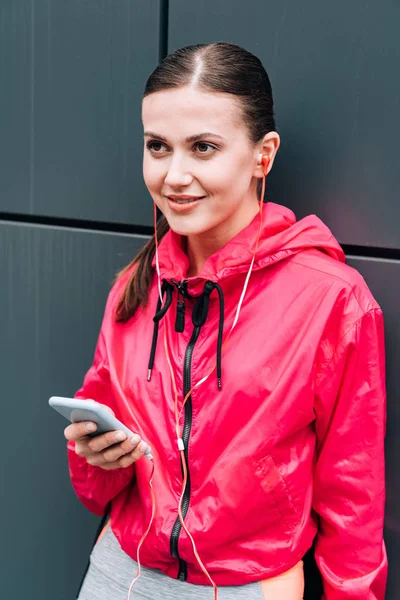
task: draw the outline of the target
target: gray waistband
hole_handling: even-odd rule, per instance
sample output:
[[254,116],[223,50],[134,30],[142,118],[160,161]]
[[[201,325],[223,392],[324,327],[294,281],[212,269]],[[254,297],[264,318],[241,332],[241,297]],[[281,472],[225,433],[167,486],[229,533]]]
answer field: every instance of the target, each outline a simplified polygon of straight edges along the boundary
[[[79,595],[79,600],[125,600],[130,585],[137,572],[137,563],[128,556],[121,548],[118,541],[109,526],[104,535],[95,546],[90,557],[90,566]],[[131,596],[131,600],[213,600],[213,588],[209,586],[199,586],[180,581],[169,577],[157,570],[141,567],[141,577],[135,584]],[[219,600],[263,600],[260,582],[239,586],[224,586],[218,588]]]

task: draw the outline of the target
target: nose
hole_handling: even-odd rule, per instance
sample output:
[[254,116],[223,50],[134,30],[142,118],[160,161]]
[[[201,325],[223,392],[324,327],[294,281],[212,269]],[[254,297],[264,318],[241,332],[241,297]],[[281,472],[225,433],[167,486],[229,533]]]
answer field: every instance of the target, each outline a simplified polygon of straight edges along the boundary
[[185,161],[184,157],[179,157],[176,153],[170,162],[167,174],[165,178],[165,184],[173,188],[182,186],[183,187],[190,185],[192,180],[192,176],[185,166]]

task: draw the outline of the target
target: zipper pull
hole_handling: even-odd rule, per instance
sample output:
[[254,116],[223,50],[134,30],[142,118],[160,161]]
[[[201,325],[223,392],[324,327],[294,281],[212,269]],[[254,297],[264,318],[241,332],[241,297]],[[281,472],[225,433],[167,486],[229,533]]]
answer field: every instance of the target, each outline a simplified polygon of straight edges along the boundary
[[179,287],[178,289],[178,295],[177,308],[175,326],[175,331],[178,332],[183,332],[185,323],[184,324],[185,308],[185,302],[183,294],[181,289]]
[[172,281],[176,286],[178,290],[177,310],[176,314],[175,327],[175,332],[183,332],[185,325],[185,302],[184,289],[186,284],[186,280],[178,283],[173,280]]

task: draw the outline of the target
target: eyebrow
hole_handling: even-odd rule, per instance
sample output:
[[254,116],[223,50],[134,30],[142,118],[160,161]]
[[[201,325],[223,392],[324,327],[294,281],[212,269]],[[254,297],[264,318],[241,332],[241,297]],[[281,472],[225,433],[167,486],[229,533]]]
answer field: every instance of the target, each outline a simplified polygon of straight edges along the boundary
[[[212,137],[216,137],[222,140],[227,140],[224,137],[214,133],[210,132],[205,132],[193,135],[186,138],[185,141],[187,143],[195,142],[205,138]],[[144,132],[144,137],[148,136],[156,138],[162,141],[167,142],[167,139],[163,136],[159,134],[149,131]]]

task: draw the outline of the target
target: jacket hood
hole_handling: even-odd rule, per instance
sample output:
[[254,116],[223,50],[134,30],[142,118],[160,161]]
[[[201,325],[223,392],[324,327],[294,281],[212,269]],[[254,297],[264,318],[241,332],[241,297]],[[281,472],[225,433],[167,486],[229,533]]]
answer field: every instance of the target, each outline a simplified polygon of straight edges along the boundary
[[[340,262],[345,262],[345,256],[341,247],[327,226],[314,214],[305,217],[297,222],[294,212],[287,207],[271,202],[264,204],[263,221],[261,233],[253,270],[261,269],[308,248],[314,248],[319,249]],[[161,278],[168,280],[199,279],[217,282],[226,277],[243,272],[248,270],[252,257],[259,226],[259,214],[257,214],[251,223],[230,240],[221,248],[207,259],[198,275],[193,278],[187,278],[186,274],[189,267],[189,260],[183,249],[185,238],[170,229],[159,244],[159,261]],[[157,266],[155,256],[153,262],[153,267]]]

